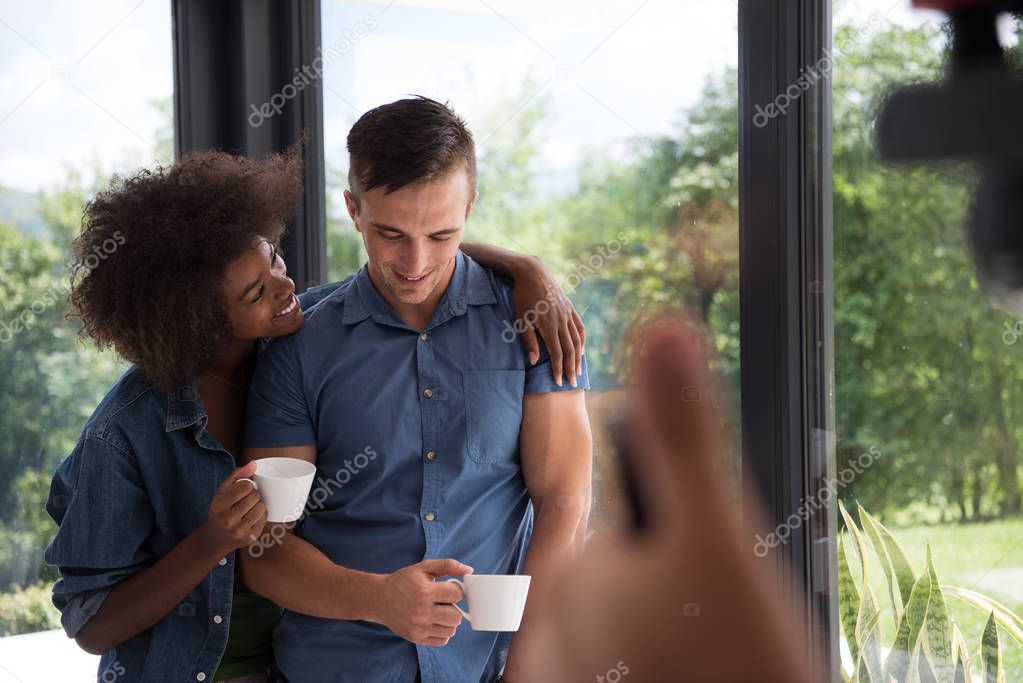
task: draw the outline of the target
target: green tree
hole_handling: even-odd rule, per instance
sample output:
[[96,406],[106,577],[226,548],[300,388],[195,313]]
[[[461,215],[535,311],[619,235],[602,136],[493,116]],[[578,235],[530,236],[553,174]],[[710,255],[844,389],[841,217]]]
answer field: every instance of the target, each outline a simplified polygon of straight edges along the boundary
[[881,163],[872,140],[875,112],[892,84],[941,78],[941,32],[931,28],[907,29],[891,27],[858,42],[852,26],[837,31],[835,43],[849,46],[834,69],[834,187],[836,312],[836,402],[840,462],[870,445],[880,445],[885,456],[851,487],[867,506],[884,511],[919,499],[957,507],[961,516],[980,514],[986,477],[995,472],[1002,515],[1020,512],[1018,408],[1023,377],[1023,347],[1002,343],[1004,319],[978,288],[965,242],[963,227],[973,181],[967,168],[892,167]]

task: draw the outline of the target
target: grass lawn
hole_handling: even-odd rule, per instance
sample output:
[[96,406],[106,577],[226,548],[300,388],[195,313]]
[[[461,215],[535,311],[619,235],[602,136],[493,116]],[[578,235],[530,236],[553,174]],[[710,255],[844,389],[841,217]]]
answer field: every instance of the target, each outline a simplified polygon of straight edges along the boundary
[[[897,541],[903,546],[918,576],[925,566],[926,545],[930,545],[935,569],[939,582],[971,589],[998,600],[1019,615],[1023,615],[1023,519],[973,524],[950,524],[890,528]],[[981,634],[988,615],[954,597],[945,597],[952,618],[959,627],[972,656],[972,671],[977,681],[981,672],[979,654]],[[882,611],[883,644],[887,649],[893,642],[895,629],[886,581],[883,572],[869,549],[871,585]],[[1023,647],[1000,628],[1006,682],[1023,682]],[[858,561],[854,553],[849,557],[856,582],[860,582]],[[894,592],[898,600],[898,588]]]

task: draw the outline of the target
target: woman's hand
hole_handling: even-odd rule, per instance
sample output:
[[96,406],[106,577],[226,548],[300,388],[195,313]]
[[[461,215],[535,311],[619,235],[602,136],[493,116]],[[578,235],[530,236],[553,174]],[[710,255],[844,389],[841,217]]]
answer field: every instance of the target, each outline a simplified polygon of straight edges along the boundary
[[550,357],[554,380],[560,387],[564,374],[568,376],[570,385],[576,386],[577,377],[582,374],[582,358],[585,346],[585,329],[581,318],[548,269],[539,257],[523,257],[522,261],[513,267],[512,273],[515,283],[515,331],[520,333],[531,362],[535,364],[539,359],[539,348],[537,332],[543,337]]
[[[520,334],[531,363],[536,364],[539,359],[539,345],[536,332],[542,336],[549,354],[554,382],[560,386],[564,375],[568,375],[570,384],[576,387],[577,378],[582,372],[582,360],[585,344],[585,330],[582,320],[550,272],[539,257],[526,255],[491,245],[463,242],[460,249],[485,267],[513,280],[515,284],[515,311],[514,332]],[[505,340],[514,341],[513,337]]]
[[201,529],[208,543],[224,554],[246,546],[255,541],[263,529],[267,516],[267,509],[260,495],[248,481],[236,481],[253,475],[257,463],[253,461],[235,470],[219,487],[210,505],[207,518]]

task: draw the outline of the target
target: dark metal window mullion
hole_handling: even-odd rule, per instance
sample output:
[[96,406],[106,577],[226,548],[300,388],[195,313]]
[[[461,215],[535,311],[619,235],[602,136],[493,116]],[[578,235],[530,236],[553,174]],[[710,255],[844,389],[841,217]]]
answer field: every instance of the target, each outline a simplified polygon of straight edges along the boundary
[[[765,535],[786,527],[792,532],[770,552],[784,571],[782,594],[800,598],[805,605],[808,630],[804,637],[812,660],[838,680],[839,662],[837,608],[835,585],[835,510],[828,504],[797,524],[788,524],[834,476],[832,229],[831,172],[831,79],[819,79],[803,89],[799,80],[810,66],[831,53],[831,5],[827,0],[739,0],[740,312],[742,434],[746,453],[744,476],[750,477],[766,505],[768,528],[758,530]],[[766,108],[775,102],[787,104],[785,113]]]
[[271,0],[171,0],[174,58],[175,154],[179,157],[189,151],[215,149],[258,159],[291,146],[305,133],[308,141],[304,149],[304,193],[284,245],[290,273],[299,291],[326,279],[326,231],[322,96],[320,78],[302,78],[302,87],[294,87],[295,75],[310,73],[303,67],[312,67],[321,45],[320,0],[278,3]]

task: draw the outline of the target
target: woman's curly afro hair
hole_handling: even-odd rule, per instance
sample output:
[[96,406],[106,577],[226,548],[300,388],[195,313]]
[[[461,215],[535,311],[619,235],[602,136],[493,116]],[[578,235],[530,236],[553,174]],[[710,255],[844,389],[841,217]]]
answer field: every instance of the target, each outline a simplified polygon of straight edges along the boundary
[[278,245],[301,194],[301,161],[297,147],[259,162],[219,152],[195,152],[169,167],[143,171],[130,178],[114,178],[109,188],[94,198],[85,209],[81,233],[72,244],[71,312],[69,318],[82,318],[82,335],[91,337],[100,348],[113,347],[122,358],[137,365],[145,375],[166,391],[190,381],[232,334],[220,292],[227,265],[257,244],[260,236]]

